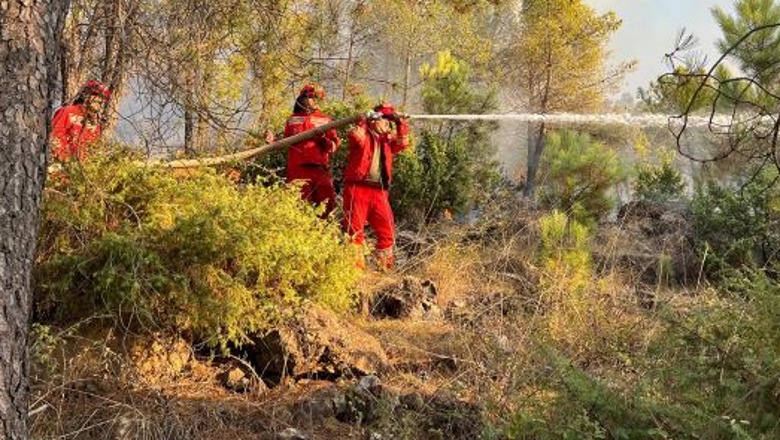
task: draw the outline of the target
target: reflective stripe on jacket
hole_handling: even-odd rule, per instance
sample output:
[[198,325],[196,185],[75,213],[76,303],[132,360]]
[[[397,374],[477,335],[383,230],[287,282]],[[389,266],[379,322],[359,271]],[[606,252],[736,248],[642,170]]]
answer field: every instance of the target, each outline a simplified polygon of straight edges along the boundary
[[[288,169],[309,165],[318,165],[328,168],[331,156],[338,146],[340,141],[335,130],[332,129],[327,131],[324,135],[315,137],[295,144],[290,147],[288,151]],[[285,138],[290,137],[326,124],[333,120],[318,110],[316,110],[310,114],[300,113],[295,113],[289,117],[286,123],[284,134]]]

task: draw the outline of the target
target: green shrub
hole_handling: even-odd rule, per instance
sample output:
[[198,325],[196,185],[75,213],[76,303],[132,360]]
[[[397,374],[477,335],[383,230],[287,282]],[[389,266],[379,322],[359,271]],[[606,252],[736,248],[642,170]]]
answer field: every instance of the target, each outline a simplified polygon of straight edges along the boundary
[[668,330],[658,337],[651,347],[653,375],[657,393],[662,393],[680,404],[727,425],[719,437],[712,435],[704,438],[724,438],[767,439],[780,437],[780,403],[778,399],[780,371],[780,348],[776,342],[780,339],[780,329],[778,313],[780,309],[780,289],[775,281],[758,271],[745,271],[740,274],[734,273],[723,281],[719,290],[709,290],[696,297],[663,309]]
[[590,222],[603,218],[615,205],[608,192],[625,177],[616,153],[599,142],[594,142],[589,135],[566,130],[550,132],[547,136],[547,148],[540,164],[542,175],[540,193],[540,200],[545,205],[568,213],[579,222]]
[[[572,358],[558,340],[538,333],[529,370],[523,373],[524,387],[520,407],[508,421],[507,436],[513,439],[704,439],[720,440],[743,439],[771,439],[780,437],[780,403],[778,399],[780,371],[780,323],[780,286],[760,271],[744,271],[724,279],[720,288],[702,290],[696,295],[674,295],[663,302],[655,316],[661,323],[650,333],[644,351],[623,355],[624,366],[608,368]],[[584,346],[605,333],[589,334],[580,331],[578,342]]]
[[557,211],[552,212],[540,218],[540,229],[541,243],[539,271],[539,313],[535,318],[534,333],[543,335],[556,344],[557,349],[576,362],[591,363],[610,362],[612,358],[624,356],[635,346],[640,345],[645,335],[643,329],[649,328],[649,324],[637,306],[636,297],[622,288],[614,274],[598,273],[593,267],[590,250],[592,233],[585,226]]
[[[530,398],[524,400],[523,407],[510,418],[506,431],[507,437],[514,440],[593,439],[658,440],[675,439],[682,440],[713,439],[751,439],[739,424],[699,406],[701,401],[693,402],[686,396],[665,388],[655,375],[655,371],[644,372],[641,379],[629,384],[621,384],[617,374],[601,377],[575,364],[553,348],[552,343],[541,341],[536,344],[540,372],[531,387],[534,391]],[[698,386],[705,393],[709,384],[700,382]]]
[[664,159],[660,165],[643,164],[636,167],[636,177],[633,185],[635,197],[639,200],[661,203],[673,201],[678,199],[682,196],[685,185],[682,179],[682,175],[673,165],[670,159]]
[[[414,134],[414,146],[405,152],[396,160],[391,200],[395,213],[401,218],[427,221],[435,218],[445,210],[457,214],[464,214],[484,201],[494,190],[500,181],[497,162],[492,158],[496,150],[489,140],[490,132],[495,129],[495,124],[487,122],[450,122],[415,124],[421,129]],[[475,93],[467,64],[452,57],[448,52],[440,53],[435,66],[425,65],[421,71],[424,81],[422,93],[424,110],[430,114],[481,114],[493,111],[496,107],[494,92]]]
[[707,273],[717,277],[732,269],[755,268],[768,268],[776,271],[778,252],[780,252],[780,199],[777,194],[777,170],[766,170],[743,184],[718,184],[714,182],[707,182],[696,189],[692,205],[697,236],[697,245],[704,261],[704,267]]
[[300,200],[298,189],[275,185],[250,184],[239,188],[229,180],[209,170],[200,170],[178,181],[167,169],[144,169],[125,159],[106,156],[66,169],[62,182],[49,186],[44,203],[42,232],[35,287],[36,310],[41,317],[72,320],[94,313],[107,313],[123,320],[134,318],[137,322],[173,326],[217,346],[241,340],[249,333],[263,331],[308,300],[342,311],[348,309],[354,301],[352,287],[358,276],[353,249],[335,224],[317,220],[314,209]]

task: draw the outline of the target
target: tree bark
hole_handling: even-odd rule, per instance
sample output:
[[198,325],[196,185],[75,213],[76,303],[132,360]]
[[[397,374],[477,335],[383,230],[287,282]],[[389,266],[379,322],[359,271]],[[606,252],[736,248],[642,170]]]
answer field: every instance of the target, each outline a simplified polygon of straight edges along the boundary
[[112,0],[106,2],[106,13],[105,59],[102,70],[101,78],[108,86],[111,91],[111,96],[104,109],[102,132],[107,133],[112,131],[117,123],[118,109],[128,76],[134,60],[127,55],[134,53],[137,47],[137,19],[143,3],[136,0]]
[[353,49],[355,44],[354,33],[354,25],[350,29],[350,33],[348,47],[348,51],[342,87],[342,100],[346,101],[349,88],[351,74],[353,54]]
[[184,107],[184,113],[183,117],[184,121],[184,153],[186,157],[194,156],[195,152],[195,145],[194,147],[196,120],[195,113],[189,105],[185,102]]
[[30,275],[33,263],[42,191],[46,175],[46,151],[53,93],[56,87],[60,36],[69,0],[28,0],[22,1],[0,2],[0,126],[0,438],[16,440],[27,438],[28,395],[29,391],[27,349],[31,307]]
[[412,58],[411,49],[410,46],[407,50],[405,58],[404,86],[403,91],[403,95],[401,108],[403,109],[407,108],[408,94],[410,88],[411,80],[411,68]]
[[528,146],[527,165],[526,180],[523,189],[523,196],[527,198],[531,198],[535,197],[538,169],[544,147],[544,136],[546,128],[545,123],[543,122],[538,125],[530,124],[528,131]]

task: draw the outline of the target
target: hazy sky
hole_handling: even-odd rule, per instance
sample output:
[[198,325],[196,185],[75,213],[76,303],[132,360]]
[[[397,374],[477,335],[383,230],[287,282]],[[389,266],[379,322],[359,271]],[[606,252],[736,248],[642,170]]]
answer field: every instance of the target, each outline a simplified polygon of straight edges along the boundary
[[639,62],[634,72],[626,76],[623,91],[635,96],[637,87],[646,87],[649,82],[668,70],[664,62],[664,55],[673,49],[676,36],[680,29],[684,28],[699,39],[695,51],[707,56],[708,65],[715,61],[716,55],[715,43],[722,35],[710,11],[715,5],[732,12],[734,0],[584,0],[588,4],[599,12],[614,11],[623,21],[622,27],[613,36],[611,43],[613,63],[623,60],[635,59]]

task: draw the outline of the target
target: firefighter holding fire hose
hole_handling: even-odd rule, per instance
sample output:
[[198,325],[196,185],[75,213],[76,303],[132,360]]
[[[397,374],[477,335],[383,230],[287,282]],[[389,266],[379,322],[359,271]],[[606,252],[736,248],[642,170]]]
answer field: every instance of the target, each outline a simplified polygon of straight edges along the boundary
[[343,206],[344,215],[343,228],[352,237],[353,243],[360,245],[364,242],[364,229],[366,224],[370,225],[377,238],[375,254],[378,266],[382,269],[390,269],[394,264],[394,251],[395,223],[389,200],[389,189],[392,182],[393,159],[395,155],[409,146],[408,138],[409,128],[407,116],[396,112],[393,106],[386,101],[374,107],[374,112],[359,120],[348,135],[349,149],[346,168],[344,173]]
[[[303,181],[302,192],[302,198],[316,205],[325,204],[325,210],[321,218],[327,218],[336,206],[336,195],[330,168],[331,157],[338,147],[340,140],[334,128],[320,135],[294,144],[288,149],[286,182]],[[300,91],[294,105],[293,114],[287,119],[283,136],[287,138],[329,123],[333,120],[319,110],[319,102],[324,99],[325,95],[321,87],[315,84],[307,84]]]

